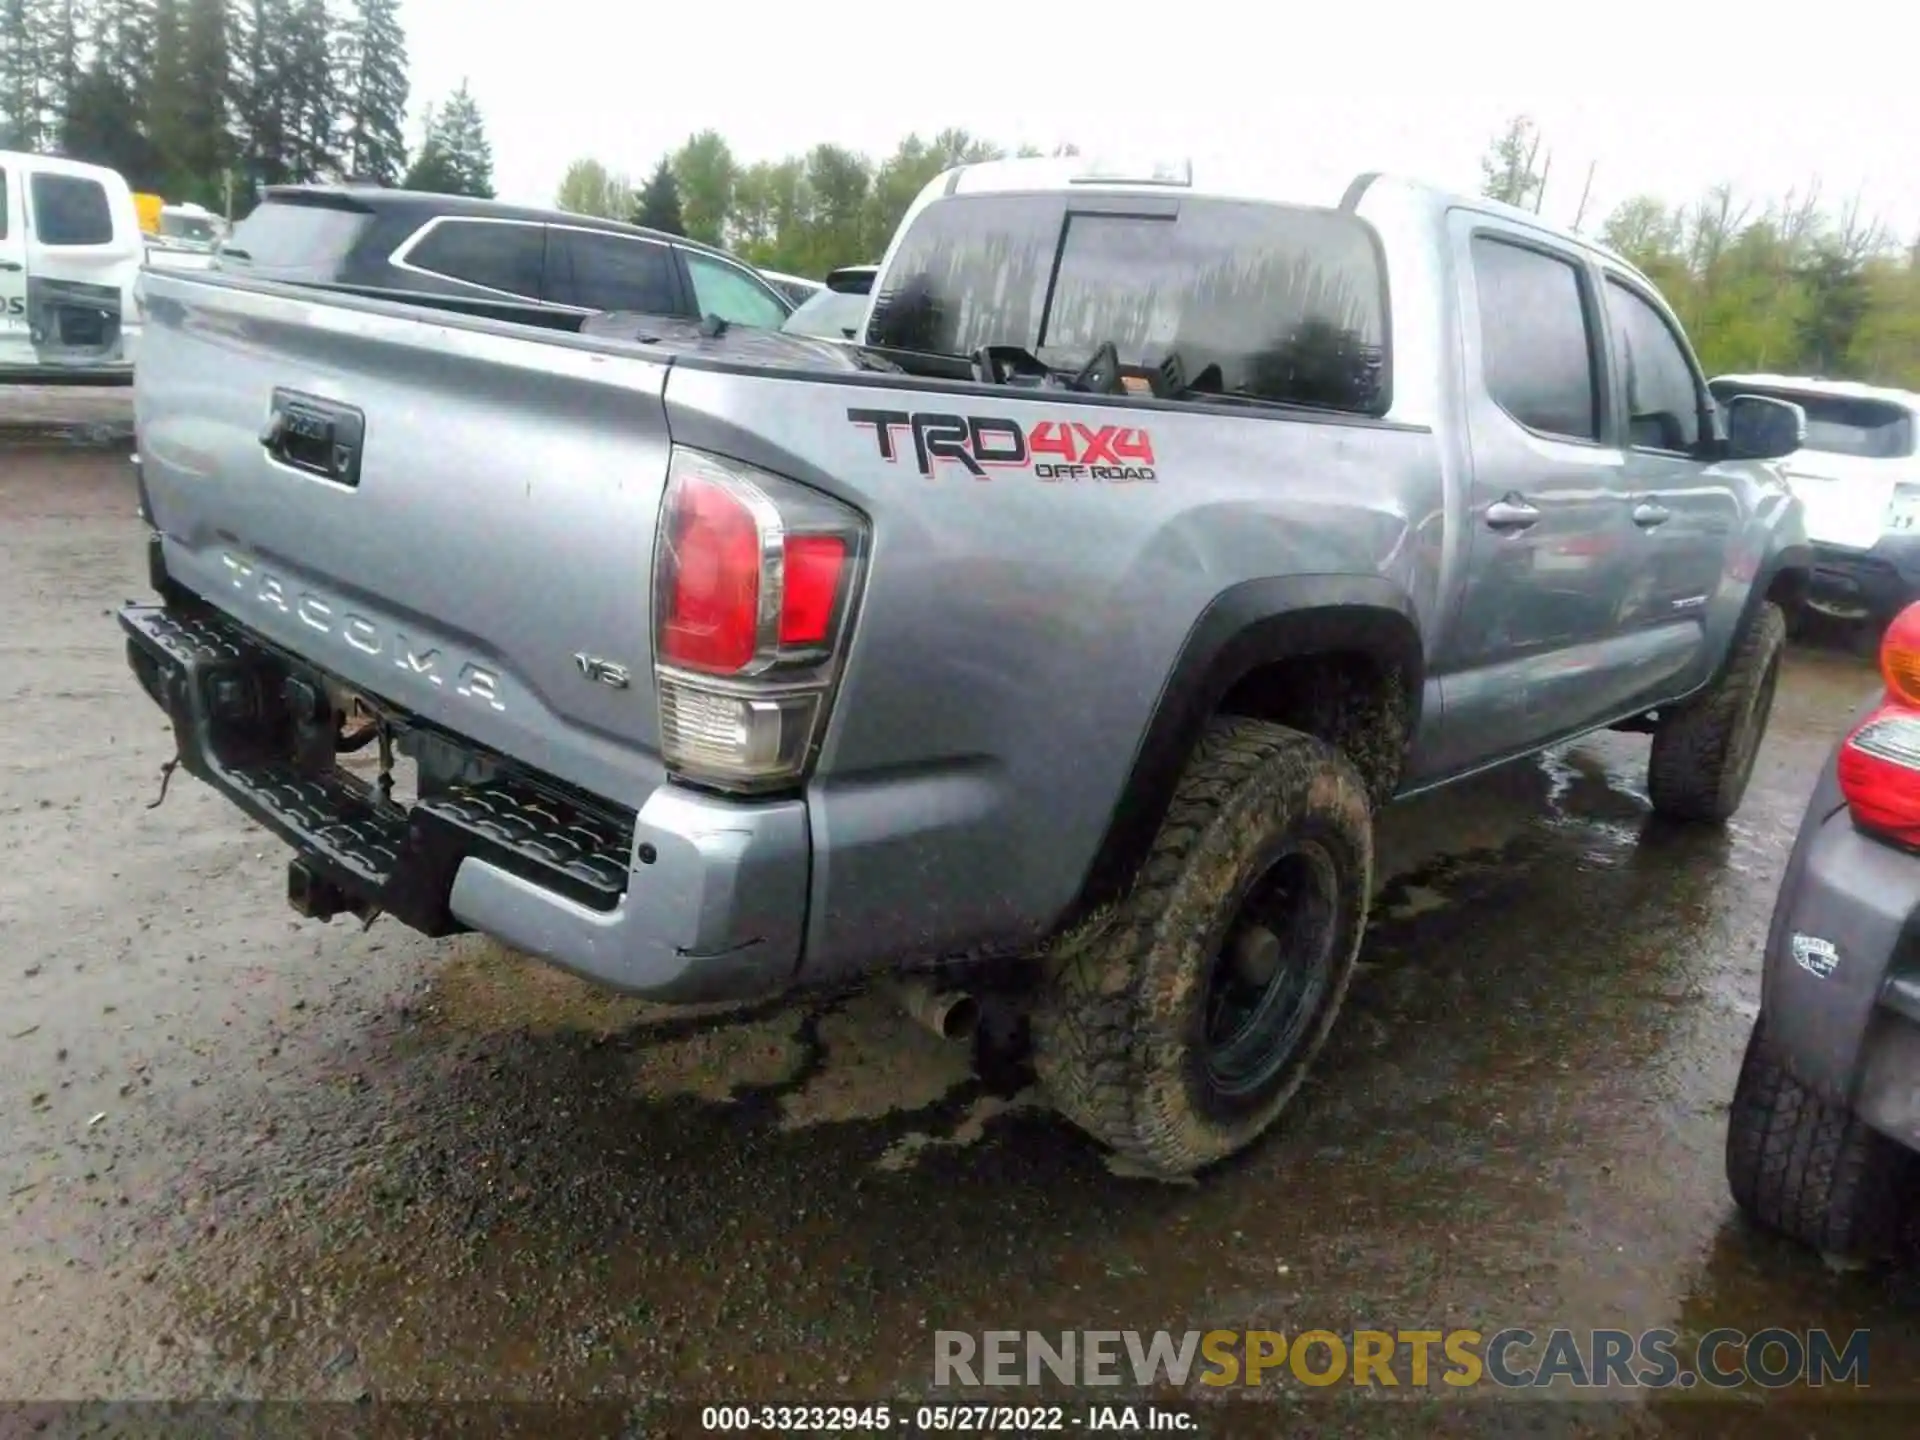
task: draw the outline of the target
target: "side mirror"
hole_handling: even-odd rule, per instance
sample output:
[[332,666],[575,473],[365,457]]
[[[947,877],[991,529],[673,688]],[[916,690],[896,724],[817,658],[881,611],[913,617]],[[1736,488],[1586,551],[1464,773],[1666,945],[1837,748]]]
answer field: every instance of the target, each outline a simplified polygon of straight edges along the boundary
[[1806,437],[1806,417],[1804,409],[1798,404],[1755,395],[1736,395],[1725,406],[1728,459],[1769,460],[1783,458],[1802,448]]

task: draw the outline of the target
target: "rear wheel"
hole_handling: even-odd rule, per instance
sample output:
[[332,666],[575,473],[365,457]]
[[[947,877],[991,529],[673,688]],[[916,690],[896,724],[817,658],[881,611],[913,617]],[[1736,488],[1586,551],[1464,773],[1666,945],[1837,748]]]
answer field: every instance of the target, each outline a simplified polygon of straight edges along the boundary
[[1825,1101],[1798,1081],[1767,1045],[1763,1018],[1754,1025],[1730,1109],[1726,1161],[1730,1189],[1740,1209],[1761,1226],[1832,1256],[1862,1260],[1885,1258],[1899,1242],[1903,1195],[1914,1174],[1913,1156],[1842,1107]]
[[1785,620],[1779,605],[1762,602],[1734,643],[1734,652],[1726,671],[1709,691],[1666,714],[1654,734],[1648,769],[1648,795],[1655,812],[1674,820],[1719,823],[1731,817],[1744,798],[1770,718],[1785,642]]
[[1078,1126],[1150,1174],[1182,1177],[1247,1147],[1271,1125],[1300,1085],[1342,1002],[1364,930],[1372,873],[1372,828],[1366,786],[1346,757],[1316,737],[1258,720],[1216,720],[1193,757],[1134,889],[1116,913],[1092,922],[1057,950],[1033,1017],[1035,1070],[1056,1107]]

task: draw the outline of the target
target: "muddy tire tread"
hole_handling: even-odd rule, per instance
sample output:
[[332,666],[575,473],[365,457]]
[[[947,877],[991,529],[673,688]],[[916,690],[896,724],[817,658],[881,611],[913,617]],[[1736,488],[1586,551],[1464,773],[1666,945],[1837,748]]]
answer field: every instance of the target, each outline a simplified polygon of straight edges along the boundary
[[[1776,662],[1786,641],[1786,618],[1779,605],[1764,601],[1739,636],[1729,668],[1710,692],[1664,718],[1653,738],[1648,767],[1648,794],[1655,812],[1673,820],[1708,823],[1724,822],[1738,807],[1745,793],[1730,793],[1729,765],[1736,755],[1737,730],[1746,712],[1746,701],[1753,688],[1761,683],[1768,666]],[[1768,716],[1755,716],[1763,735]]]
[[1902,1183],[1912,1172],[1911,1156],[1844,1108],[1827,1102],[1799,1082],[1769,1048],[1763,1025],[1757,1023],[1744,1058],[1729,1115],[1726,1165],[1730,1188],[1739,1207],[1763,1227],[1830,1255],[1876,1260],[1890,1253],[1900,1237]]
[[[1190,758],[1153,846],[1124,902],[1109,916],[1098,918],[1060,946],[1050,981],[1052,996],[1035,1018],[1046,1090],[1055,1108],[1083,1131],[1145,1170],[1171,1176],[1187,1174],[1221,1157],[1207,1137],[1195,1134],[1146,1101],[1137,993],[1146,956],[1155,942],[1157,926],[1212,822],[1246,784],[1275,764],[1308,762],[1317,770],[1333,769],[1362,798],[1367,790],[1358,773],[1338,750],[1313,736],[1264,721],[1234,718],[1213,721]],[[1329,1023],[1339,1007],[1353,970],[1343,964],[1329,1005]]]

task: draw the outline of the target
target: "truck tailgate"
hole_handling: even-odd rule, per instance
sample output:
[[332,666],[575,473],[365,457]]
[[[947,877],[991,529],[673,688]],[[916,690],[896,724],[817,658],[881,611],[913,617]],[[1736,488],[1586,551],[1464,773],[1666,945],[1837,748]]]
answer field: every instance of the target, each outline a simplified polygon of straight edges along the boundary
[[434,312],[151,272],[143,278],[148,324],[134,392],[146,496],[170,576],[246,624],[370,694],[600,795],[636,807],[660,779],[650,649],[652,544],[670,456],[662,396],[667,367],[642,356],[611,355],[558,336],[475,322],[448,323]]

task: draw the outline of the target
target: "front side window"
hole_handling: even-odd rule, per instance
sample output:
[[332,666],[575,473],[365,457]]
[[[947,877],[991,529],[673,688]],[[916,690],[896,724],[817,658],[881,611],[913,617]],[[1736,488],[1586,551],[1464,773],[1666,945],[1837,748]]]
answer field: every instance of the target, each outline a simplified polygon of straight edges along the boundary
[[1673,331],[1655,307],[1633,289],[1609,278],[1606,285],[1608,313],[1612,328],[1615,362],[1626,382],[1630,445],[1635,448],[1691,454],[1700,440],[1700,397],[1696,375]]
[[406,254],[407,264],[438,276],[529,299],[540,296],[546,240],[544,227],[537,224],[476,220],[442,220]]
[[51,246],[89,246],[110,244],[114,237],[113,217],[105,188],[99,181],[84,177],[35,172],[30,178],[32,233],[40,244]]
[[948,198],[923,210],[887,272],[870,339],[878,345],[956,355],[996,342],[1026,347],[1054,366],[1078,367],[1110,340],[1124,365],[1155,367],[1176,354],[1194,390],[1377,415],[1387,406],[1384,282],[1372,237],[1362,221],[1339,212],[1228,201],[1183,199],[1166,214],[1114,213],[1112,198],[1075,214],[1070,197],[991,197]]
[[714,315],[731,323],[770,329],[779,329],[790,312],[766,288],[739,268],[687,250],[685,255],[699,311],[702,316]]
[[1591,441],[1599,439],[1599,405],[1592,345],[1579,270],[1571,260],[1480,234],[1472,239],[1471,252],[1480,321],[1482,375],[1489,397],[1520,424],[1549,437]]

